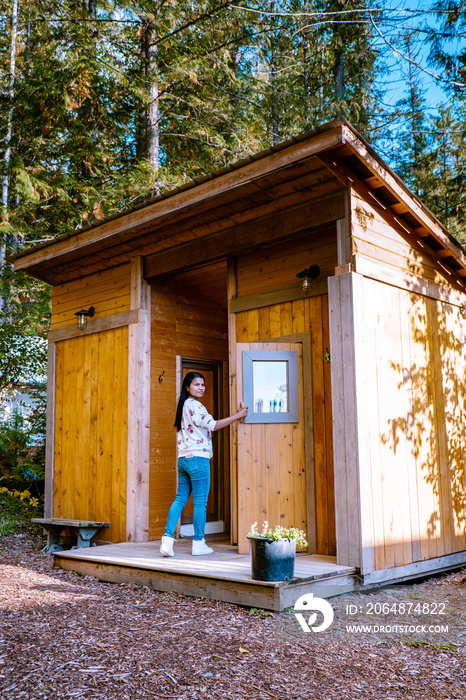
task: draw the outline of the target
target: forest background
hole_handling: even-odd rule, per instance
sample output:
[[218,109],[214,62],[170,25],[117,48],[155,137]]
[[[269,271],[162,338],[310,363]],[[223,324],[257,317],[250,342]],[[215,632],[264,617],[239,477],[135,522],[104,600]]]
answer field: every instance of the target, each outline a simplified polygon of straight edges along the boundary
[[[166,190],[313,128],[343,114],[459,240],[466,244],[466,122],[466,3],[459,0],[236,0],[0,0],[0,178],[2,185],[0,228],[0,401],[28,378],[46,374],[45,340],[50,316],[50,290],[46,285],[13,272],[10,256],[26,247],[52,239],[148,199]],[[0,431],[0,479],[11,486],[12,463],[20,475],[31,461],[30,471],[37,477],[41,455],[37,436],[29,436],[19,451],[20,436],[10,432],[23,426],[2,425]],[[43,404],[30,431],[43,431]]]

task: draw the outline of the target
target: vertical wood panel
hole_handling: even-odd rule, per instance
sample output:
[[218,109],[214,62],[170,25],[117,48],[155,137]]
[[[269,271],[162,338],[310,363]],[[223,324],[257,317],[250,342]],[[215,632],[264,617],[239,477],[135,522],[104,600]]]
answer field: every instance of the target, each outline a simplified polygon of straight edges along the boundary
[[325,438],[326,434],[325,421],[325,395],[323,365],[324,359],[322,319],[322,297],[314,297],[309,300],[310,316],[312,365],[313,375],[313,409],[314,435],[320,438],[315,440],[314,449],[315,471],[315,487],[317,508],[316,513],[317,542],[318,552],[327,552],[329,545],[328,535],[329,529],[327,503],[327,467]]
[[[414,560],[413,543],[418,540],[418,529],[416,525],[417,513],[417,506],[411,511],[413,499],[411,490],[413,486],[411,476],[413,469],[411,469],[412,449],[408,432],[404,430],[403,459],[400,463],[399,491],[402,527],[402,540],[400,550],[400,554],[403,564],[409,564]],[[402,413],[409,420],[411,405],[411,388],[406,368],[411,366],[411,349],[409,319],[406,306],[406,293],[398,291],[397,295],[397,306],[399,314],[399,321],[401,349],[401,363],[400,390],[399,395]]]
[[436,471],[434,467],[434,482],[436,486],[439,509],[438,527],[437,534],[438,547],[437,551],[441,554],[452,551],[452,521],[450,503],[450,493],[451,479],[448,452],[447,430],[445,413],[447,398],[444,394],[444,387],[443,376],[447,376],[449,371],[446,357],[441,353],[441,337],[443,341],[442,344],[446,350],[444,322],[442,316],[442,306],[439,302],[429,299],[427,304],[430,342],[432,362],[434,428],[436,435],[438,464]]
[[412,399],[412,448],[416,473],[417,489],[417,498],[419,509],[419,526],[421,558],[426,559],[436,556],[436,547],[432,540],[433,531],[431,525],[433,513],[437,510],[432,489],[426,478],[426,472],[431,459],[435,460],[436,445],[432,427],[432,379],[429,367],[431,360],[428,347],[428,332],[426,298],[411,296],[410,313],[411,335],[412,339],[410,376]]
[[263,307],[258,310],[259,321],[258,336],[258,340],[265,340],[271,337],[270,334],[270,318],[269,307]]
[[127,370],[128,364],[127,341],[127,327],[59,342],[56,347],[56,408],[54,461],[56,466],[54,505],[53,515],[59,517],[109,521],[110,527],[99,534],[99,538],[114,541],[124,540],[124,527],[122,536],[122,525],[125,521],[125,509],[120,495],[126,491],[126,474],[121,464],[126,465],[126,423],[121,417],[127,406]]
[[[329,299],[327,294],[322,297],[322,317],[324,360],[324,384],[325,392],[324,396],[325,404],[325,432],[327,488],[328,536],[328,555],[336,555],[335,501],[334,475],[333,434],[333,423],[331,389],[331,361],[329,327]],[[313,432],[315,436],[315,430]]]
[[445,400],[445,416],[447,425],[448,445],[448,454],[450,470],[450,487],[449,491],[452,526],[452,541],[451,545],[454,551],[459,551],[465,549],[465,537],[466,505],[464,497],[466,490],[466,451],[464,441],[464,437],[466,429],[464,408],[466,401],[466,394],[464,378],[466,377],[466,363],[464,322],[457,308],[444,307],[444,318],[445,330],[442,338],[441,351],[445,368],[443,380]]
[[89,482],[88,497],[88,512],[93,514],[97,512],[97,498],[95,485],[97,482],[98,467],[99,413],[99,372],[97,368],[99,367],[99,351],[100,343],[98,334],[93,334],[89,337],[90,355],[89,380],[91,401],[90,402],[89,445],[88,484]]
[[[230,427],[229,463],[230,491],[230,502],[225,503],[226,511],[230,505],[230,542],[235,544],[238,540],[238,519],[237,515],[238,509],[238,480],[237,465],[238,443],[238,425],[235,421]],[[229,376],[229,380],[227,384],[226,400],[228,408],[228,415],[234,414],[237,403],[237,372],[236,349],[237,336],[236,325],[236,318],[234,314],[229,313],[228,318],[228,367],[226,371]],[[236,282],[236,266],[234,258],[230,258],[227,263],[227,296],[228,300],[235,298],[237,293]]]
[[[458,529],[458,522],[465,517],[464,506],[455,505],[455,480],[465,473],[461,465],[463,420],[458,400],[458,389],[462,394],[464,406],[464,360],[461,341],[454,337],[458,333],[453,317],[459,313],[447,304],[357,276],[353,292],[354,297],[357,361],[357,418],[360,434],[358,453],[361,485],[361,536],[367,539],[367,499],[371,499],[374,569],[379,570],[450,554],[464,549],[464,525]],[[336,370],[335,346],[332,339],[332,370]],[[367,466],[370,462],[370,485],[367,489]],[[340,279],[331,284],[342,284]]]
[[269,307],[270,321],[270,332],[269,337],[273,338],[281,336],[281,312],[280,305],[276,304]]
[[54,451],[53,464],[54,464],[52,489],[53,495],[51,503],[51,515],[56,516],[61,512],[61,487],[63,456],[63,447],[64,427],[63,423],[64,379],[65,343],[56,343],[56,363],[55,386],[55,410],[54,433]]
[[55,404],[56,370],[56,343],[49,341],[48,346],[47,371],[47,401],[46,432],[47,438],[46,442],[45,467],[44,517],[52,517],[53,509],[54,467],[54,458],[56,433],[55,429],[57,417],[57,408]]
[[286,336],[292,334],[292,321],[291,306],[291,302],[280,305],[280,336]]
[[335,478],[335,501],[337,544],[337,558],[340,563],[352,566],[360,566],[361,558],[361,546],[360,515],[358,438],[355,343],[354,326],[353,281],[352,272],[329,279],[330,339],[331,347],[332,377],[333,439]]
[[85,493],[88,487],[86,473],[87,456],[85,446],[88,440],[88,421],[85,413],[84,394],[84,376],[86,372],[85,358],[84,337],[79,337],[74,339],[74,344],[76,349],[75,356],[75,367],[82,367],[82,372],[75,373],[76,381],[76,388],[74,396],[75,405],[76,429],[73,449],[75,453],[75,468],[73,484],[73,507],[76,513],[83,512]]
[[305,318],[304,313],[305,299],[300,299],[292,302],[292,328],[291,333],[294,334],[298,333],[302,333],[308,330],[309,326],[305,327]]
[[121,483],[127,480],[121,478],[126,468],[126,461],[123,457],[122,449],[127,445],[121,445],[121,434],[126,432],[126,420],[127,408],[125,404],[127,393],[126,379],[129,373],[126,371],[122,377],[122,358],[125,351],[123,336],[121,329],[116,329],[115,335],[113,363],[114,387],[114,403],[111,432],[112,442],[113,468],[112,481],[109,489],[111,496],[111,512],[112,521],[118,529],[119,537],[123,542],[126,537],[126,532],[122,532],[120,515],[122,509],[126,504],[126,497],[121,503],[120,499],[121,491]]

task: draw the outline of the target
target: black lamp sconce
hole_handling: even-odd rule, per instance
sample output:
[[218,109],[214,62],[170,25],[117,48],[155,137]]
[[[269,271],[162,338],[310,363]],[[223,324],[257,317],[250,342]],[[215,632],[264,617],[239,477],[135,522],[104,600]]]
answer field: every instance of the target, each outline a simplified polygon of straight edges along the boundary
[[95,308],[92,306],[87,310],[82,309],[74,314],[77,318],[77,328],[82,331],[86,329],[87,325],[87,317],[92,318],[95,314]]
[[300,272],[296,276],[301,279],[301,288],[304,293],[307,294],[312,290],[312,282],[317,278],[320,273],[320,268],[316,265],[312,265],[312,266]]
[[462,305],[459,310],[463,318],[466,318],[466,304]]

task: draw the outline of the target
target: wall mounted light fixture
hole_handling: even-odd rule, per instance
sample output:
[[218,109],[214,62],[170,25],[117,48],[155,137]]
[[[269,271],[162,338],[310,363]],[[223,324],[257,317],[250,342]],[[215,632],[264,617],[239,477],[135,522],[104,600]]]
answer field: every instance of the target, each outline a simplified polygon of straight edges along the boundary
[[466,304],[462,305],[459,310],[463,318],[466,318]]
[[77,318],[77,328],[82,331],[86,329],[87,325],[87,317],[92,318],[95,314],[95,308],[92,306],[87,310],[82,309],[74,314]]
[[312,265],[312,266],[300,272],[296,276],[301,279],[301,290],[307,295],[312,288],[312,281],[316,279],[320,273],[320,268],[316,265]]

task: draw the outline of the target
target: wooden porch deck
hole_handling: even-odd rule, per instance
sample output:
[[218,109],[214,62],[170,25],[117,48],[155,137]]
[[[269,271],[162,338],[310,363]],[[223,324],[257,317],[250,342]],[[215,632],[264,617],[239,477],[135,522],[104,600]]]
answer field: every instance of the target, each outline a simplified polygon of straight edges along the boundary
[[301,595],[311,592],[320,597],[331,597],[359,589],[359,579],[354,568],[337,565],[335,557],[316,555],[297,555],[293,581],[273,582],[254,581],[251,576],[250,554],[238,554],[236,548],[223,541],[209,540],[208,544],[214,549],[214,554],[200,557],[191,556],[191,539],[180,539],[175,542],[175,558],[162,557],[159,552],[160,541],[113,544],[80,550],[71,550],[54,553],[54,566],[99,578],[103,581],[144,585],[158,591],[172,591],[187,595],[210,598],[226,602],[278,612],[292,606]]

